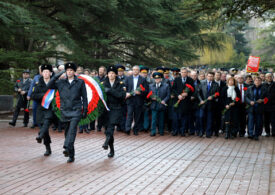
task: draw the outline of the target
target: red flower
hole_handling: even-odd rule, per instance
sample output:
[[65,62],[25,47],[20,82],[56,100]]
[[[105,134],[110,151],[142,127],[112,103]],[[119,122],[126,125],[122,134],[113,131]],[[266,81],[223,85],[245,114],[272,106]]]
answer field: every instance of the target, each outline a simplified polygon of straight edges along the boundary
[[141,91],[145,91],[145,89],[142,85],[141,83],[140,85]]
[[189,84],[186,84],[186,87],[190,89],[193,93],[194,92],[194,88]]
[[26,112],[29,112],[29,109],[27,108],[23,110]]
[[19,80],[15,81],[18,83],[21,81]]
[[174,83],[174,82],[173,80],[171,83],[172,87]]
[[220,94],[219,92],[218,92],[217,91],[214,95],[215,98],[221,95]]
[[246,90],[249,88],[245,87],[243,89],[244,91],[248,91]]
[[235,101],[238,102],[240,101],[240,98],[238,97],[236,97]]
[[153,93],[154,92],[150,91],[147,96],[146,98],[149,99],[150,97]]
[[268,100],[267,96],[265,99],[264,97],[264,104],[267,104]]

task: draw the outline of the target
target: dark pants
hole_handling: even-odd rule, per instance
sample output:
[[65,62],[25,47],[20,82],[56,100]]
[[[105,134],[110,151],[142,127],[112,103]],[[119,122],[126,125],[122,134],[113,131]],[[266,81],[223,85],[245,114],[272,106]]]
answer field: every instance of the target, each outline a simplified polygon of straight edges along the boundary
[[121,131],[125,131],[125,127],[127,112],[127,106],[125,103],[122,107],[121,111],[122,113],[122,118],[118,126],[118,129]]
[[144,130],[148,130],[150,126],[150,110],[147,106],[144,110],[144,114],[143,117],[144,115],[143,124],[143,128]]
[[103,112],[98,118],[97,130],[100,131],[101,131],[102,127],[107,127],[105,125],[106,121],[106,117],[105,116],[107,111],[103,111]]
[[52,122],[52,120],[48,118],[46,118],[43,120],[43,124],[41,124],[41,127],[39,133],[39,138],[40,136],[43,140],[44,145],[49,145],[51,143],[51,139],[49,133],[49,129]]
[[239,120],[239,135],[243,135],[244,136],[246,132],[247,116],[246,110],[245,107],[246,105],[245,104],[241,104],[239,108],[238,114]]
[[196,119],[195,120],[195,127],[197,135],[203,135],[204,133],[204,120],[203,122],[204,110],[200,108],[197,111],[196,109],[195,115]]
[[206,124],[205,127],[206,136],[208,137],[212,136],[212,124],[213,116],[212,111],[210,111],[207,109],[205,109],[204,112],[204,121],[206,121],[205,124]]
[[272,115],[273,115],[275,115],[275,113],[274,112],[270,112],[266,111],[264,113],[264,126],[266,134],[270,135],[270,124],[272,128],[271,132],[273,136],[274,134],[275,136],[275,132],[273,131],[275,131],[274,127],[275,129],[274,124],[274,116],[273,117],[273,125],[272,122]]
[[131,127],[133,119],[134,119],[134,124],[133,131],[137,133],[138,131],[143,129],[143,123],[142,116],[143,106],[141,105],[127,105],[127,117],[125,127],[126,132],[129,132],[131,129]]
[[185,135],[186,129],[187,131],[188,119],[188,114],[178,113],[180,112],[174,112],[173,115],[173,122],[172,126],[173,134],[177,134],[180,133],[181,135]]
[[192,112],[190,114],[189,120],[188,124],[190,124],[188,126],[190,130],[190,134],[195,134],[193,133],[197,132],[196,125],[195,126],[196,118],[196,110],[192,110]]
[[217,135],[218,135],[220,129],[221,129],[222,113],[221,114],[222,110],[222,109],[220,105],[218,104],[216,104],[217,108],[218,109],[214,109],[213,116],[213,121],[212,119],[213,124],[213,128],[212,128],[216,136]]
[[[21,107],[17,106],[16,107],[13,115],[13,119],[12,122],[15,123],[16,123],[17,119],[21,109]],[[24,107],[24,116],[23,123],[27,125],[29,121],[29,112],[25,111],[26,107]]]
[[253,136],[258,137],[262,131],[263,125],[263,114],[255,113],[250,112],[249,114],[248,112],[248,130],[249,136]]
[[163,135],[164,133],[164,119],[165,111],[160,111],[152,110],[152,115],[151,130],[151,134],[156,134],[156,128],[158,124],[158,130],[159,134]]
[[64,145],[63,147],[68,150],[69,154],[70,157],[74,157],[75,154],[74,145],[75,140],[77,132],[77,126],[80,120],[80,117],[73,117],[75,118],[70,118],[72,119],[68,122],[65,122],[65,140]]
[[37,125],[36,118],[37,109],[37,105],[38,103],[37,102],[33,100],[32,105],[33,119],[33,125]]

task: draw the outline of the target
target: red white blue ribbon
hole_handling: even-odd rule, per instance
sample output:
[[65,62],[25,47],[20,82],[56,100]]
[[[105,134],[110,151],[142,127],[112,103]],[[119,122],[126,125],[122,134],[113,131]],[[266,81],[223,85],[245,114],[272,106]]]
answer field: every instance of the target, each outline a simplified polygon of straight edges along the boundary
[[54,97],[54,93],[55,91],[54,89],[50,89],[44,94],[41,104],[45,109],[48,109],[50,104]]

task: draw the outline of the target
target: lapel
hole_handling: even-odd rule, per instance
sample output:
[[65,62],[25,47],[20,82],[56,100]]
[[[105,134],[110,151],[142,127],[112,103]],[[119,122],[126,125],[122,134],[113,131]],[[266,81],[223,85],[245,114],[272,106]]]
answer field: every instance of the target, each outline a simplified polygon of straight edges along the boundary
[[136,88],[138,88],[141,83],[142,85],[141,81],[142,79],[140,75],[138,78],[138,80]]
[[202,85],[202,90],[204,98],[208,97],[207,96],[207,81],[206,81],[202,83],[203,87]]

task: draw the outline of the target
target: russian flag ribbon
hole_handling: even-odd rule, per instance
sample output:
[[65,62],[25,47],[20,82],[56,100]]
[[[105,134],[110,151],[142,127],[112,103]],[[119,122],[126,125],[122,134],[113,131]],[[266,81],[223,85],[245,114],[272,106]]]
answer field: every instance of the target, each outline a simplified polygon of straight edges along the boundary
[[41,104],[45,109],[48,109],[50,104],[54,97],[54,93],[55,91],[54,89],[50,89],[44,94]]

